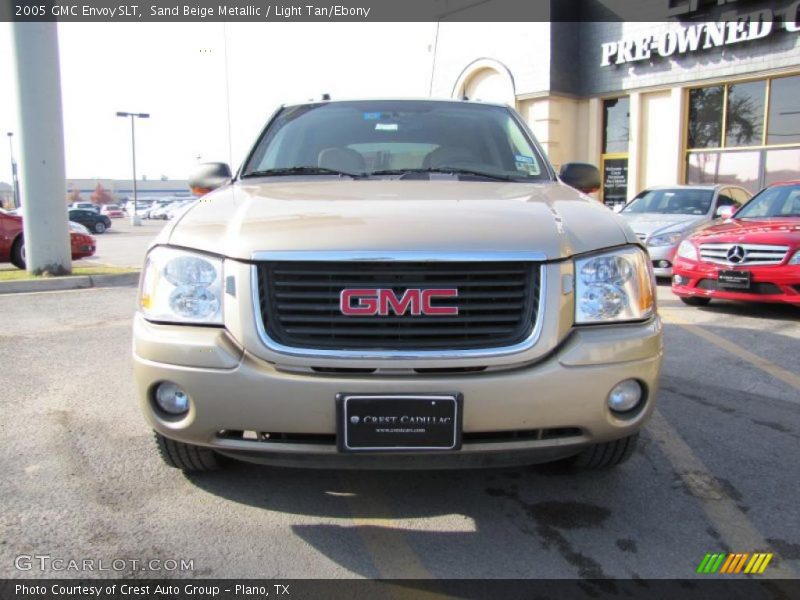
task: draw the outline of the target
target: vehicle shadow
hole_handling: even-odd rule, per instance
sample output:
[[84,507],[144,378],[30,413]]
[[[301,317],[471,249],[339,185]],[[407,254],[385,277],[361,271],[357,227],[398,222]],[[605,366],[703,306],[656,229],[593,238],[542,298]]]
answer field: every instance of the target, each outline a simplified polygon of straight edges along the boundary
[[599,562],[575,549],[566,534],[572,530],[598,530],[595,534],[608,541],[608,555],[620,553],[619,562],[625,562],[624,552],[614,546],[613,537],[603,530],[614,506],[624,505],[625,499],[642,487],[640,480],[626,468],[594,472],[577,472],[559,463],[518,468],[445,471],[338,471],[277,468],[231,462],[223,472],[186,476],[194,485],[210,494],[263,510],[305,517],[291,526],[293,533],[324,556],[359,576],[420,579],[429,575],[404,559],[404,550],[392,547],[400,535],[409,548],[421,549],[426,569],[435,577],[458,578],[485,578],[576,577],[593,579],[609,577]]

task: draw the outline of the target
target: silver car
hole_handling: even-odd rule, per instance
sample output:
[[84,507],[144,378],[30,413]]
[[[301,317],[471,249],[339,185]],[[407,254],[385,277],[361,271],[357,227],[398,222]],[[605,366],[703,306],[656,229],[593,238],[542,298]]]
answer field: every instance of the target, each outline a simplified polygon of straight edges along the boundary
[[742,187],[720,184],[716,185],[682,185],[653,187],[640,192],[620,213],[626,220],[638,237],[647,247],[657,277],[671,277],[673,260],[677,247],[683,239],[703,225],[716,218],[728,218],[753,195]]

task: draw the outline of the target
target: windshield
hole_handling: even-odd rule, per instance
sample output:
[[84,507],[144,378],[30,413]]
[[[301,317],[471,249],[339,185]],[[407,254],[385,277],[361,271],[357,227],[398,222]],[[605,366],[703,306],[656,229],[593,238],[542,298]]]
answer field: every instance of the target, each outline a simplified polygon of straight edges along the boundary
[[465,103],[425,101],[365,101],[305,105],[286,108],[277,116],[259,142],[243,172],[243,177],[263,175],[400,175],[417,172],[441,171],[476,176],[486,175],[516,181],[545,180],[551,178],[543,159],[522,130],[510,111],[503,107]]
[[745,218],[765,218],[800,217],[800,185],[786,185],[767,188],[755,196],[742,208],[735,215],[736,219]]
[[713,190],[693,189],[678,189],[647,190],[641,193],[629,204],[623,209],[622,213],[644,213],[690,215],[704,215],[710,211],[713,194]]

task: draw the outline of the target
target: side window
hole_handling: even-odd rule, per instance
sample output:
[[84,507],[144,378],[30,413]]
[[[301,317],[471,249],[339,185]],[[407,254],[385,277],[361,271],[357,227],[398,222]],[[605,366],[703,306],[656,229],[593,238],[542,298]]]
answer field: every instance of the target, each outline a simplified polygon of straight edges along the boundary
[[748,201],[750,197],[747,192],[741,189],[732,189],[733,197],[738,207],[744,204]]
[[717,207],[728,206],[734,206],[738,207],[739,204],[735,201],[731,195],[733,191],[729,188],[723,188],[720,192],[718,198]]

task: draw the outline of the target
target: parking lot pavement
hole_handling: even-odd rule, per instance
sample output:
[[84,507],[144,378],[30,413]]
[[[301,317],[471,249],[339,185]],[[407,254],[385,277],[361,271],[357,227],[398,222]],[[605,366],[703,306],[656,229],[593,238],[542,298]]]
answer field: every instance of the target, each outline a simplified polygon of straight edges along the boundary
[[118,218],[112,220],[112,227],[103,234],[93,234],[97,242],[96,254],[89,258],[83,259],[76,263],[81,266],[87,266],[92,264],[114,266],[139,268],[143,266],[146,250],[152,240],[168,222],[161,220],[141,220],[142,225],[134,227],[128,218]]
[[[4,326],[0,335],[2,430],[5,451],[0,456],[4,482],[0,489],[0,577],[42,576],[41,571],[15,571],[14,558],[22,553],[64,558],[193,559],[193,571],[157,573],[121,572],[130,576],[255,577],[618,578],[692,578],[706,552],[775,552],[763,577],[796,576],[800,569],[800,513],[797,509],[800,426],[798,341],[800,337],[797,309],[716,304],[702,310],[681,305],[663,285],[659,292],[665,323],[666,357],[656,413],[631,461],[617,470],[574,474],[556,466],[455,472],[346,472],[279,469],[238,464],[223,472],[189,477],[163,466],[154,451],[150,433],[139,412],[131,374],[130,327],[136,292],[131,287],[0,297]],[[587,589],[604,591],[614,584],[594,581]],[[61,572],[71,578],[92,573]]]

